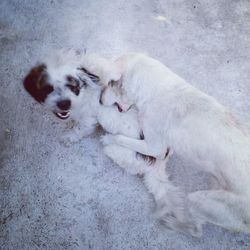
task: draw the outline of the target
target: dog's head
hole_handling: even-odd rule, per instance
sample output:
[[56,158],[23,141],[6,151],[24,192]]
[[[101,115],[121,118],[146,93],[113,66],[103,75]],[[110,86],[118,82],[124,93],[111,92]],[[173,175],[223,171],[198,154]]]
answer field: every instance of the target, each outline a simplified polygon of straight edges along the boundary
[[106,87],[102,90],[99,103],[105,106],[117,106],[119,112],[126,112],[131,108],[133,104],[132,101],[129,100],[125,91],[122,87],[122,79],[118,80],[120,81],[110,81]]
[[96,87],[99,83],[100,80],[98,76],[90,72],[85,68],[81,66],[79,59],[76,54],[70,53],[62,53],[53,57],[46,63],[39,64],[30,70],[30,71],[25,78],[23,83],[26,90],[35,100],[49,108],[56,115],[61,119],[66,119],[70,117],[71,110],[75,108],[80,101],[82,92],[85,89],[89,87]]

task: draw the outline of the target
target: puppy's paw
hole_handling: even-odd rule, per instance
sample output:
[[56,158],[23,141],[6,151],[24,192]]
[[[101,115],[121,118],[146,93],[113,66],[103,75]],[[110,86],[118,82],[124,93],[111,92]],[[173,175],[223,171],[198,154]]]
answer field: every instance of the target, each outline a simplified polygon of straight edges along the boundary
[[101,143],[105,146],[113,144],[117,143],[116,142],[116,136],[111,134],[107,134],[103,136],[101,136],[101,140],[100,138]]
[[72,144],[76,143],[80,140],[80,136],[75,133],[69,133],[62,135],[59,140],[61,144],[62,144],[66,147],[70,147]]
[[187,235],[191,235],[194,237],[198,237],[198,238],[202,236],[202,226],[198,224],[197,224],[193,221],[181,221],[176,218],[173,214],[165,214],[163,217],[157,218],[161,225],[166,229],[171,230],[182,233]]
[[188,225],[188,229],[186,231],[191,235],[194,237],[200,238],[202,235],[203,234],[202,225],[197,223],[189,223]]
[[154,213],[153,215],[155,219],[157,219],[160,224],[166,229],[176,231],[184,234],[191,235],[195,237],[201,237],[202,235],[202,224],[196,221],[186,217],[181,216],[183,218],[179,218],[177,217],[181,217],[176,214],[176,211],[171,211],[166,208],[164,209],[157,209]]

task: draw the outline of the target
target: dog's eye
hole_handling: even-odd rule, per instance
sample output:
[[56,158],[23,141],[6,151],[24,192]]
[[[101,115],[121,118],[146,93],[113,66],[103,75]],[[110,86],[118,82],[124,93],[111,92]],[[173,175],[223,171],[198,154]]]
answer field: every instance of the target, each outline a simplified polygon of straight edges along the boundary
[[80,87],[79,84],[77,85],[66,84],[66,88],[67,86],[74,94],[79,95],[80,91]]
[[67,82],[66,87],[68,87],[74,94],[79,95],[80,91],[80,84],[79,80],[75,78],[72,76],[68,75],[66,78],[66,79],[68,83]]

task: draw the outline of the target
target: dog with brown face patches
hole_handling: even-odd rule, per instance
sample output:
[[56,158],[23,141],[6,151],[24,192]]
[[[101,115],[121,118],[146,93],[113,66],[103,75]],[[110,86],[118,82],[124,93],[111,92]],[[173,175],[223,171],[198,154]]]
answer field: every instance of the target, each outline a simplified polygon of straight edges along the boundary
[[[60,119],[65,120],[72,119],[78,122],[77,126],[70,131],[70,133],[63,135],[63,139],[64,143],[69,144],[78,141],[94,132],[98,124],[107,132],[113,134],[122,134],[137,139],[143,139],[144,136],[139,125],[137,110],[133,107],[126,113],[121,112],[119,106],[106,107],[100,104],[100,96],[103,90],[103,86],[117,79],[120,75],[111,62],[95,55],[78,54],[72,50],[68,51],[61,51],[50,58],[32,68],[25,78],[23,83],[26,90],[33,98],[55,114]],[[143,175],[144,183],[148,190],[153,196],[156,203],[155,218],[161,220],[164,218],[164,223],[167,228],[182,232],[188,232],[194,235],[196,234],[196,228],[184,215],[183,193],[171,183],[165,170],[167,162],[172,153],[171,148],[166,148],[165,157],[161,160],[157,160],[153,157],[140,154],[131,150],[112,143],[104,146],[104,151],[112,160],[129,173],[134,175],[137,174]]]

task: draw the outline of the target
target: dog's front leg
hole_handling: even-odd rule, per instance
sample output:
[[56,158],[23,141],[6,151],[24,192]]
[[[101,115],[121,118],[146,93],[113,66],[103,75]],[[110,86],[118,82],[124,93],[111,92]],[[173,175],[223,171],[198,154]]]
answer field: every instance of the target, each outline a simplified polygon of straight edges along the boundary
[[156,145],[156,143],[154,144],[150,143],[152,144],[149,145],[146,140],[140,140],[121,135],[116,135],[106,134],[102,139],[102,143],[103,141],[104,145],[114,143],[127,148],[136,152],[146,155],[154,157],[158,159],[164,159],[166,155],[167,149],[168,148],[161,147],[160,143]]
[[69,128],[65,130],[63,135],[60,138],[60,142],[66,146],[67,147],[68,147],[73,144],[79,142],[83,137],[87,137],[88,136],[94,132],[96,127],[96,124],[84,125],[79,124],[69,129]]

